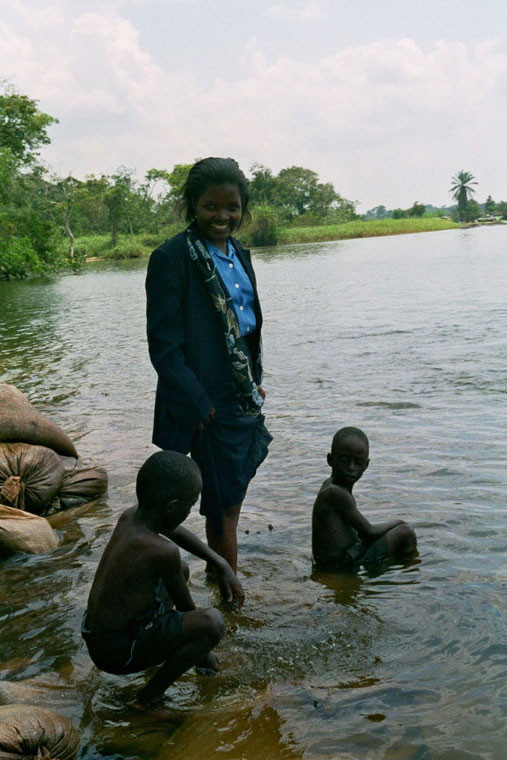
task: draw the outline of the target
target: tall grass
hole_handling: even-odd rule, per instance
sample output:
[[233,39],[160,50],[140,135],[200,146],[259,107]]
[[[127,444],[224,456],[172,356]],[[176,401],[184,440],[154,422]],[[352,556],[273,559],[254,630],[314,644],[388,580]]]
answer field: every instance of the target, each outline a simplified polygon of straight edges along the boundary
[[[360,220],[337,224],[306,227],[277,227],[276,233],[279,244],[327,241],[352,238],[403,234],[455,228],[460,226],[452,221],[438,218],[413,218],[409,219]],[[182,223],[176,223],[165,229],[163,235],[148,233],[142,233],[131,236],[121,236],[116,246],[112,246],[110,235],[93,234],[75,238],[75,251],[76,263],[95,258],[104,259],[120,259],[148,257],[154,249],[165,240],[183,229]],[[62,237],[59,246],[59,251],[64,257],[68,254],[68,240]],[[245,233],[246,228],[237,236],[247,245],[256,245]]]
[[280,243],[314,242],[376,236],[404,234],[450,229],[459,227],[459,224],[440,218],[425,217],[423,218],[388,219],[376,220],[359,220],[338,224],[307,227],[287,227],[278,229],[278,239]]

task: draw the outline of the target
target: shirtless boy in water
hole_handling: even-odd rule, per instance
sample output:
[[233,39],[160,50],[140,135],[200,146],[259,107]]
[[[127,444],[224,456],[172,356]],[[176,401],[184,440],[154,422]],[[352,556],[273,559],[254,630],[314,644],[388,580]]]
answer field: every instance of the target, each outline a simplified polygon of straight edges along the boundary
[[327,461],[332,469],[331,477],[324,482],[319,492],[313,508],[312,525],[312,550],[314,562],[317,568],[341,571],[357,570],[360,566],[371,567],[385,560],[406,559],[415,554],[417,546],[416,536],[412,528],[399,519],[373,525],[358,510],[352,491],[353,486],[361,477],[369,465],[369,442],[364,432],[355,427],[346,427],[339,430],[333,438],[331,453],[327,454]]
[[131,706],[163,716],[165,712],[154,705],[163,698],[165,690],[192,666],[205,673],[218,670],[218,662],[212,650],[222,638],[224,625],[221,613],[214,608],[196,609],[187,586],[188,568],[181,559],[178,546],[202,559],[215,568],[222,596],[226,601],[236,601],[241,607],[244,597],[242,587],[227,562],[180,524],[186,519],[202,488],[202,481],[198,466],[189,458],[179,453],[162,450],[149,457],[138,473],[136,485],[138,505],[125,511],[120,517],[98,566],[90,593],[82,630],[91,658],[100,669],[113,674],[124,674],[142,671],[158,664],[162,665],[141,690]]

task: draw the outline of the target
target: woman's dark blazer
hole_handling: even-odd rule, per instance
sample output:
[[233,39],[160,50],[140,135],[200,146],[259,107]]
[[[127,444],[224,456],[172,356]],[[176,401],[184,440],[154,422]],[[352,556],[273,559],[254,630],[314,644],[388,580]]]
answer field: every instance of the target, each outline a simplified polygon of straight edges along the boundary
[[[146,281],[147,305],[147,332],[150,358],[158,376],[154,418],[153,443],[161,448],[190,452],[194,426],[206,420],[214,406],[218,416],[234,402],[236,385],[234,380],[230,358],[226,349],[223,326],[205,285],[202,275],[190,258],[184,232],[165,242],[151,254]],[[262,375],[260,334],[262,318],[250,253],[233,238],[235,250],[253,285],[257,328],[247,340],[252,360],[254,381],[259,385]]]

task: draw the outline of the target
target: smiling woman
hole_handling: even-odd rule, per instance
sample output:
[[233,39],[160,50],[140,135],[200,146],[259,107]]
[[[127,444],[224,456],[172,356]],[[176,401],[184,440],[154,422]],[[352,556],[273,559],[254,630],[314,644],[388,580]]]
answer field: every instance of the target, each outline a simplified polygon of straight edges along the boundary
[[199,466],[203,480],[201,512],[205,516],[208,544],[229,562],[235,572],[237,565],[237,526],[242,503],[250,481],[266,456],[271,437],[265,426],[261,411],[265,395],[262,385],[261,340],[262,316],[250,254],[231,235],[245,221],[250,221],[248,182],[233,158],[207,158],[196,163],[191,169],[183,189],[180,204],[189,224],[186,230],[160,246],[150,258],[146,283],[147,301],[147,329],[150,357],[158,375],[153,442],[162,448],[189,453]]
[[242,207],[239,189],[235,184],[209,185],[198,199],[195,205],[195,216],[196,224],[208,240],[222,252],[227,254],[227,242],[228,238],[241,222],[242,212]]

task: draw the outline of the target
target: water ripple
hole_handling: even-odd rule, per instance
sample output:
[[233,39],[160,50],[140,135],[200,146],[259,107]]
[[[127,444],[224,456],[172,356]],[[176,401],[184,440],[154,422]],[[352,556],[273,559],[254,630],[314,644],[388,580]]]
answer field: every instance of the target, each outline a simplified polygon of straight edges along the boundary
[[[37,683],[66,693],[67,714],[80,726],[83,737],[81,758],[124,758],[246,757],[455,760],[499,760],[504,756],[507,664],[506,631],[507,432],[504,419],[507,281],[497,275],[504,263],[505,227],[291,247],[257,252],[255,261],[265,317],[266,415],[274,439],[270,454],[250,488],[240,523],[241,578],[248,600],[241,614],[224,609],[228,630],[218,649],[223,671],[208,681],[189,673],[170,690],[181,721],[161,728],[123,708],[143,680],[103,675],[91,666],[78,631],[93,573],[119,512],[133,502],[135,470],[154,449],[150,442],[155,375],[149,363],[144,339],[144,261],[97,265],[80,274],[44,282],[0,283],[0,364],[3,380],[15,384],[74,438],[85,461],[107,467],[110,478],[109,496],[71,519],[58,516],[59,548],[49,556],[12,558],[0,563],[0,678]],[[355,491],[360,509],[375,523],[403,515],[418,531],[419,561],[382,572],[341,575],[311,572],[311,506],[320,483],[329,471],[325,460],[333,433],[343,424],[363,426],[371,441],[371,464]],[[207,585],[201,561],[191,558],[191,589],[198,605],[220,604],[215,587]],[[203,537],[202,518],[194,511],[188,525]]]

